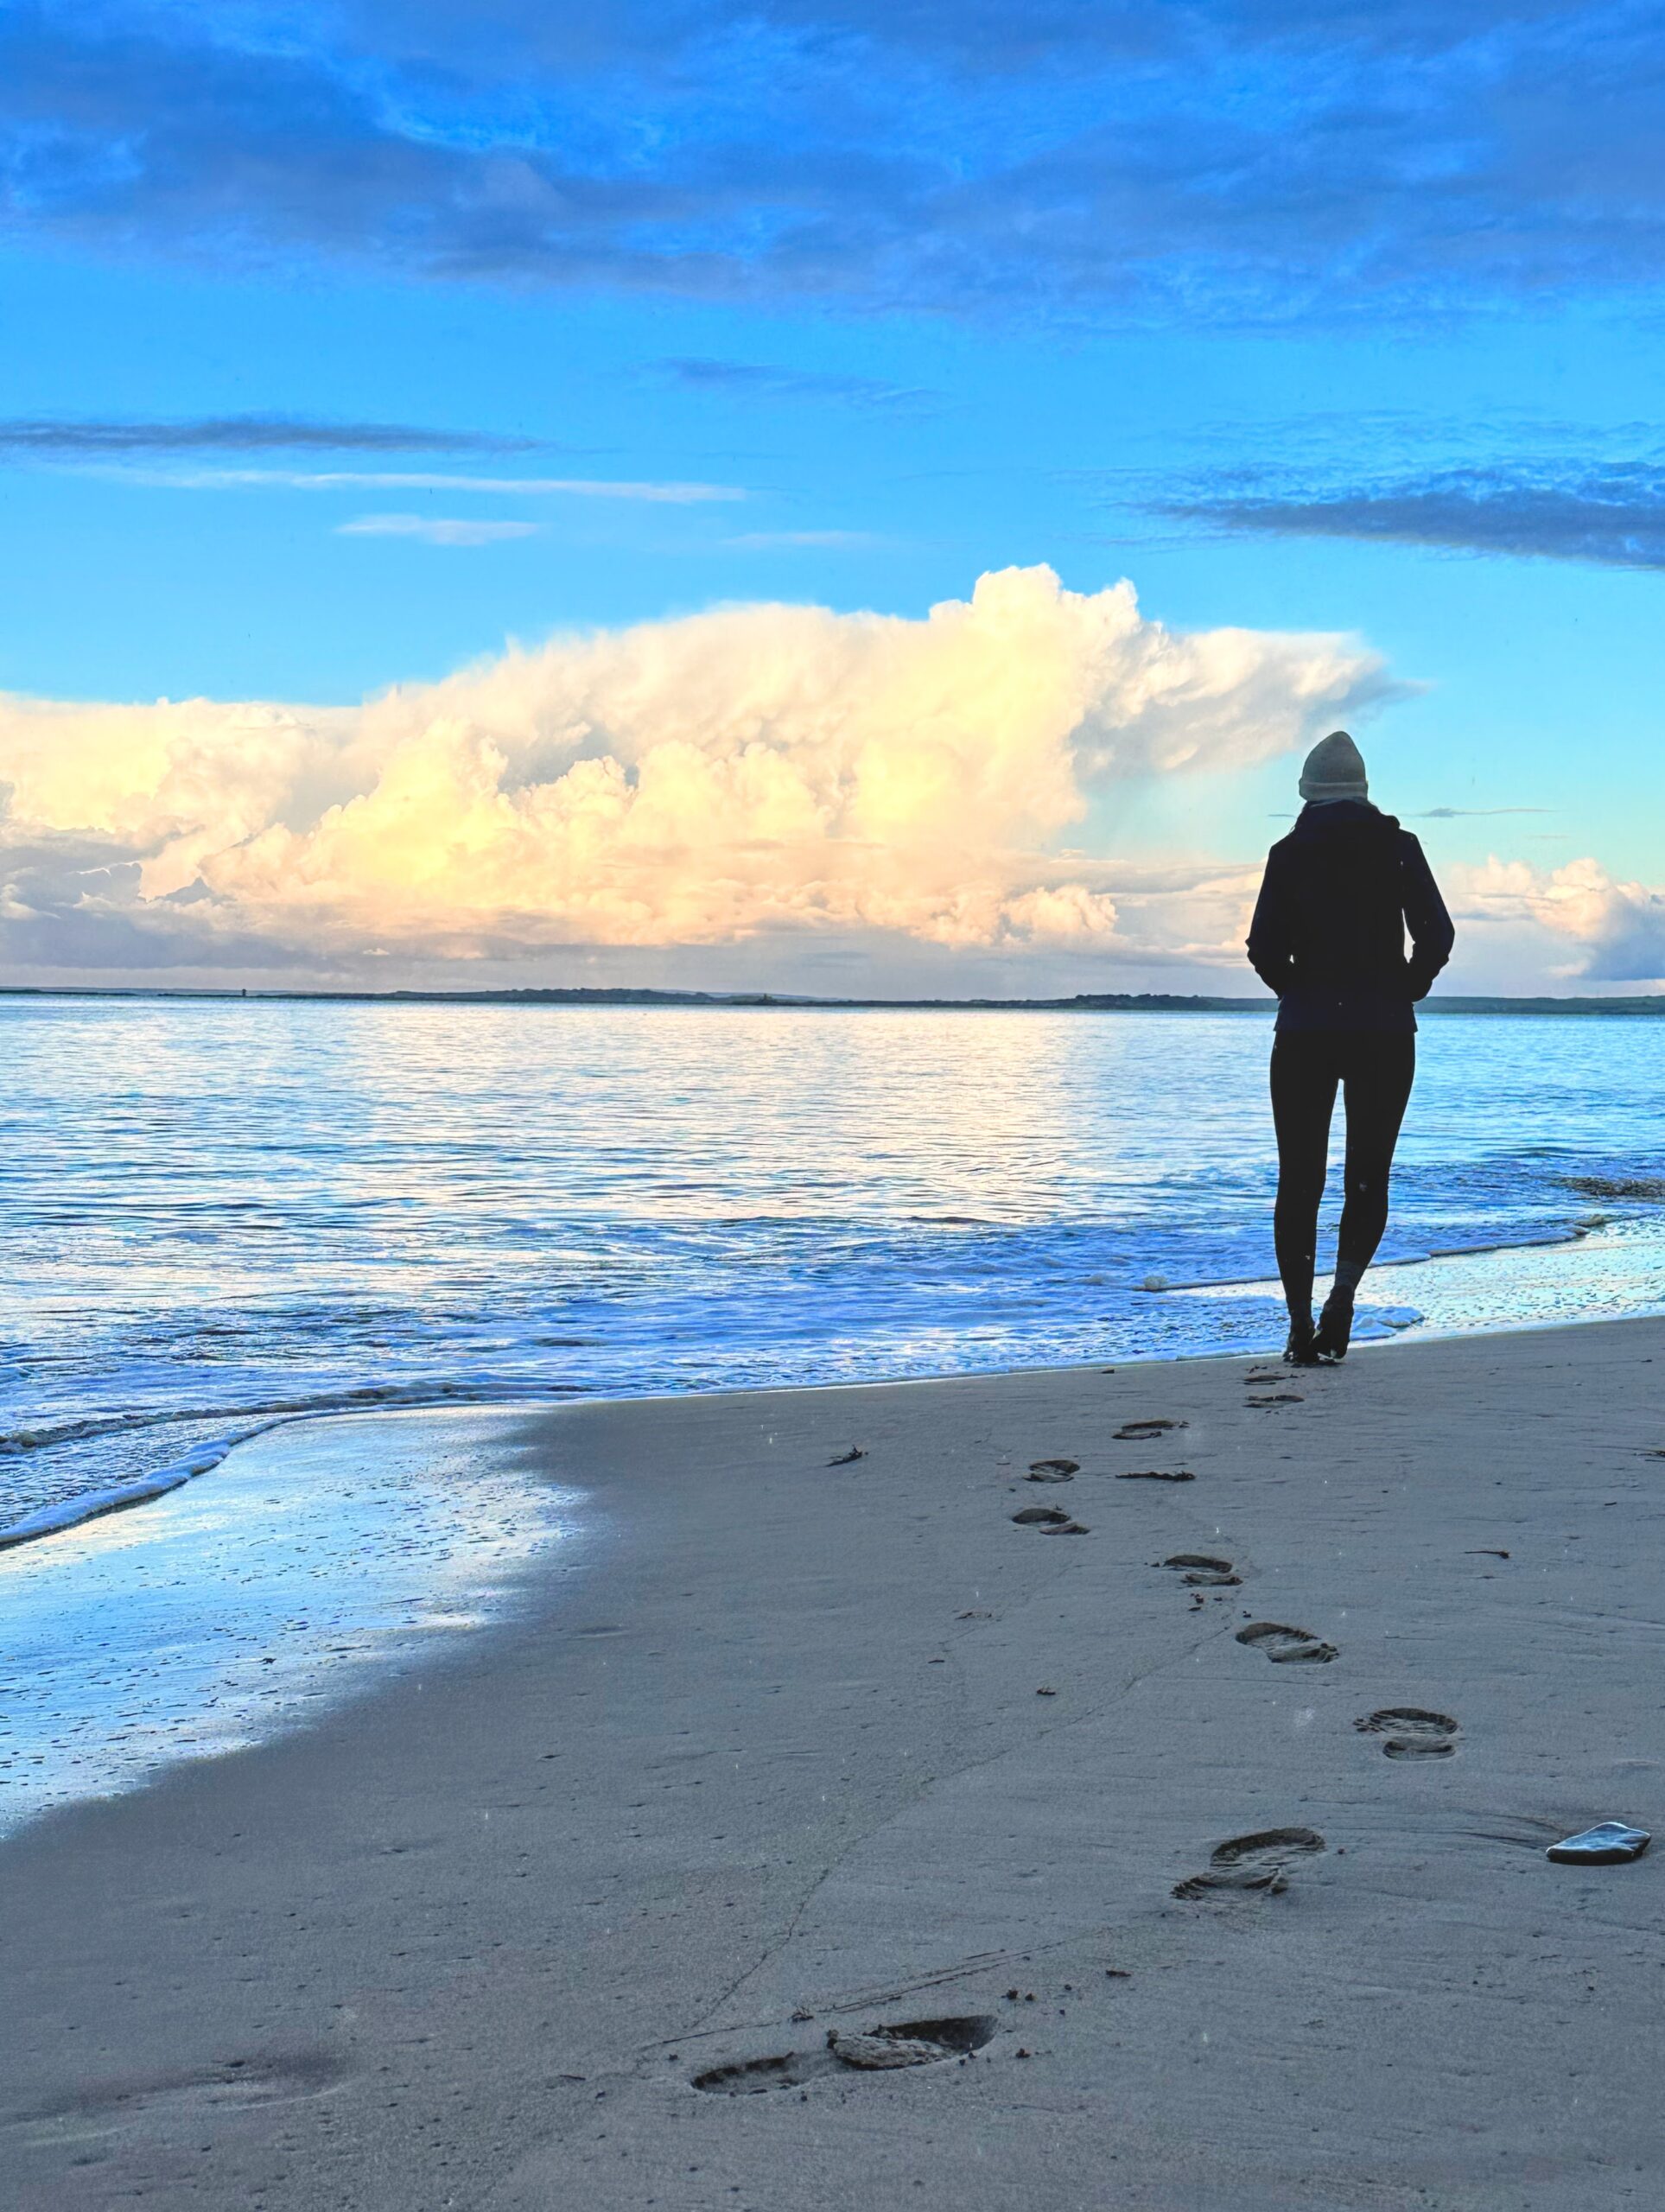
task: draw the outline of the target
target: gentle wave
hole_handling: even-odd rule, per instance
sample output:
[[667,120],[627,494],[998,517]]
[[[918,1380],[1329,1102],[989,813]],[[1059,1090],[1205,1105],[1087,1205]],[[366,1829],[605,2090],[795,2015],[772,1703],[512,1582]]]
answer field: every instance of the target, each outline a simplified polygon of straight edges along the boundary
[[245,1421],[265,1415],[296,1416],[390,1407],[423,1408],[456,1399],[471,1403],[527,1393],[543,1395],[565,1395],[573,1386],[555,1384],[534,1386],[487,1379],[477,1382],[442,1382],[380,1386],[359,1386],[336,1392],[235,1407],[206,1406],[92,1415],[36,1429],[0,1433],[0,1456],[20,1456],[69,1442],[87,1440],[225,1417],[229,1410]]
[[[244,1416],[269,1415],[198,1446],[184,1458],[107,1488],[84,1491],[0,1527],[0,1550],[63,1531],[164,1496],[194,1478],[213,1471],[241,1444],[298,1421],[379,1410],[426,1410],[467,1405],[494,1405],[520,1402],[556,1402],[577,1394],[567,1386],[514,1385],[486,1380],[475,1383],[447,1382],[429,1387],[362,1388],[277,1405],[244,1408]],[[150,1429],[222,1415],[181,1410],[67,1425],[60,1433],[41,1439],[43,1444],[126,1433],[136,1428]]]
[[107,1490],[86,1491],[0,1528],[0,1550],[61,1532],[90,1521],[164,1496],[195,1477],[213,1471],[237,1446],[283,1423],[274,1421],[228,1434],[183,1460]]

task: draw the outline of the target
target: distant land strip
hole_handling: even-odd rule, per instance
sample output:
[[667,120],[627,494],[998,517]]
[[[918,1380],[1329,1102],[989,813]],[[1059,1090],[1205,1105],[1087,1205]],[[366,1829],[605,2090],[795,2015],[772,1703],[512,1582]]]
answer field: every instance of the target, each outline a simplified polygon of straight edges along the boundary
[[[475,990],[290,990],[228,988],[0,985],[0,998],[117,999],[225,1001],[632,1007],[734,1009],[1112,1013],[1153,1012],[1271,1015],[1277,1005],[1272,997],[1184,995],[1163,994],[1086,994],[1046,998],[931,998],[826,997],[771,993],[683,991],[626,988],[525,988]],[[1658,995],[1603,997],[1438,995],[1418,1002],[1423,1016],[1458,1014],[1605,1017],[1665,1015],[1664,991]]]

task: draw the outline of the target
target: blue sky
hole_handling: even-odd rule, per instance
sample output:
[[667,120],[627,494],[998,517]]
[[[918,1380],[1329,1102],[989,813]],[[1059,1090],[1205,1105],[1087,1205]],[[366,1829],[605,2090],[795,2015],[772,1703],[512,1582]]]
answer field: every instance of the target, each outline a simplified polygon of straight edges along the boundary
[[[79,2],[8,10],[1,24],[0,689],[54,702],[259,699],[342,707],[558,632],[651,622],[758,599],[919,618],[988,572],[1046,563],[1078,594],[1132,579],[1145,615],[1176,630],[1352,632],[1382,658],[1400,691],[1359,724],[1381,799],[1414,823],[1485,925],[1465,935],[1474,988],[1652,988],[1665,967],[1659,842],[1665,447],[1657,420],[1665,186],[1658,131],[1665,30],[1651,9],[1552,5],[915,6],[799,0],[752,10],[402,0],[282,6]],[[1139,866],[1251,863],[1290,800],[1291,760],[1237,749],[1189,774],[1129,772],[1084,785],[1069,846]],[[1189,937],[947,945],[908,958],[861,923],[841,974],[1035,977],[1047,988],[1243,988]],[[527,981],[612,975],[801,981],[797,938],[734,938],[531,948]],[[51,817],[28,834],[96,833],[108,868],[118,823]],[[203,967],[250,966],[245,910]],[[463,956],[496,981],[522,957],[495,940]],[[277,930],[274,961],[349,961]],[[1554,872],[1588,861],[1598,874],[1555,889]]]

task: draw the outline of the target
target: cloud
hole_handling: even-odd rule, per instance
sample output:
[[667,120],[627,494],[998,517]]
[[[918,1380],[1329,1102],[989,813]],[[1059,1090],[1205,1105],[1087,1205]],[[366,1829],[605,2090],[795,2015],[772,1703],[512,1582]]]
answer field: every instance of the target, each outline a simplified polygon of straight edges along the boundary
[[337,525],[336,534],[345,536],[414,538],[430,544],[449,547],[474,547],[537,535],[541,525],[522,521],[499,521],[445,518],[429,518],[410,514],[385,514],[362,517]]
[[0,905],[0,941],[15,969],[120,925],[161,957],[223,964],[226,944],[266,946],[276,961],[516,960],[561,947],[718,946],[756,940],[909,942],[958,951],[1009,947],[1163,957],[1241,936],[1245,886],[1213,866],[1164,881],[1063,848],[1067,832],[1129,779],[1252,766],[1393,693],[1378,659],[1353,639],[1231,629],[1176,633],[1141,615],[1131,585],[1076,594],[1042,567],[983,575],[969,600],[942,602],[921,620],[798,605],[750,605],[516,649],[438,683],[399,688],[353,710],[187,702],[96,708],[15,699],[0,705],[0,783],[9,789],[4,846],[37,855]]
[[[1456,23],[1447,0],[1397,0],[1389,8],[1363,0],[1332,0],[1319,24],[1300,0],[1210,0],[1184,11],[1153,10],[1134,0],[1036,0],[1020,11],[997,0],[758,0],[743,21],[766,27],[776,38],[804,33],[818,46],[847,41],[918,52],[937,64],[984,77],[1048,62],[1067,72],[1109,62],[1175,62],[1211,40],[1252,50],[1258,43],[1331,42],[1360,46],[1372,56],[1437,54],[1471,36],[1564,16],[1570,11],[1556,0],[1475,0]],[[654,0],[620,0],[606,11],[550,7],[545,0],[338,0],[334,20],[355,27],[363,41],[410,63],[443,60],[478,81],[493,81],[510,70],[599,68],[626,62],[670,75],[709,26],[701,12]]]
[[1459,808],[1449,806],[1439,806],[1421,810],[1410,818],[1436,820],[1447,820],[1463,818],[1475,818],[1528,814],[1543,814],[1553,812],[1552,809],[1531,806],[1508,806],[1484,808]]
[[643,0],[587,11],[521,0],[297,0],[297,5],[156,6],[154,0],[22,0],[0,13],[0,213],[12,233],[270,270],[320,259],[430,279],[625,289],[1085,323],[1322,322],[1464,315],[1564,295],[1608,299],[1665,278],[1665,173],[1656,157],[1665,20],[1635,0],[1484,0],[1315,9],[1297,0],[1204,0],[1179,8],[1056,0],[1032,8],[845,0],[763,0],[742,11]]
[[1600,467],[1521,464],[1449,470],[1414,478],[1294,495],[1268,495],[1254,488],[1228,489],[1191,500],[1165,502],[1157,510],[1173,518],[1207,521],[1232,531],[1286,536],[1312,536],[1404,543],[1479,555],[1539,557],[1643,569],[1665,569],[1665,467],[1640,461]]
[[97,456],[138,452],[196,449],[249,451],[271,449],[485,451],[501,452],[530,450],[536,442],[481,432],[447,430],[386,423],[309,421],[280,416],[213,417],[169,422],[65,418],[16,418],[0,421],[0,454]]
[[695,389],[732,394],[746,399],[762,397],[791,401],[831,402],[912,415],[936,412],[942,395],[926,387],[897,385],[855,374],[796,370],[716,359],[675,356],[658,364],[662,372],[674,381]]
[[158,487],[190,490],[231,490],[267,487],[296,490],[429,490],[471,494],[503,494],[533,497],[563,496],[674,505],[740,501],[749,496],[744,488],[705,483],[467,476],[429,472],[297,471],[257,467],[161,470],[140,467],[119,470],[124,480]]
[[1599,982],[1665,982],[1665,893],[1637,881],[1617,880],[1595,858],[1583,857],[1548,872],[1492,857],[1481,868],[1455,871],[1452,880],[1453,912],[1485,930],[1525,924],[1559,944],[1563,957],[1558,974]]

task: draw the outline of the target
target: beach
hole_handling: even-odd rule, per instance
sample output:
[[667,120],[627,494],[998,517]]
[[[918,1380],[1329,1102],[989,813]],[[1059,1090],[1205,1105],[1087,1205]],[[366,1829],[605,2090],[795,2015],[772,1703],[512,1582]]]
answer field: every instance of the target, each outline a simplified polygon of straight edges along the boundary
[[1655,591],[1665,569],[1655,290],[1665,298],[1665,10],[1620,6],[901,6],[58,3],[0,9],[9,398],[0,415],[0,2212],[1665,2212],[1665,904]]
[[[1551,1864],[1547,1844],[1606,1817],[1657,1829],[1665,1794],[1659,1581],[1665,1321],[1641,1320],[1358,1349],[1342,1369],[1294,1372],[1242,1357],[557,1407],[526,1414],[512,1442],[522,1471],[577,1499],[597,1534],[582,1565],[525,1560],[504,1617],[295,1732],[37,1821],[0,1846],[2,2199],[20,2212],[133,2203],[402,2211],[1002,2205],[1198,2212],[1654,2204],[1665,2161],[1656,2093],[1665,1859],[1588,1870]],[[935,2063],[881,2065],[889,2028]],[[1027,1480],[1043,1460],[1077,1462],[1065,1480]]]

